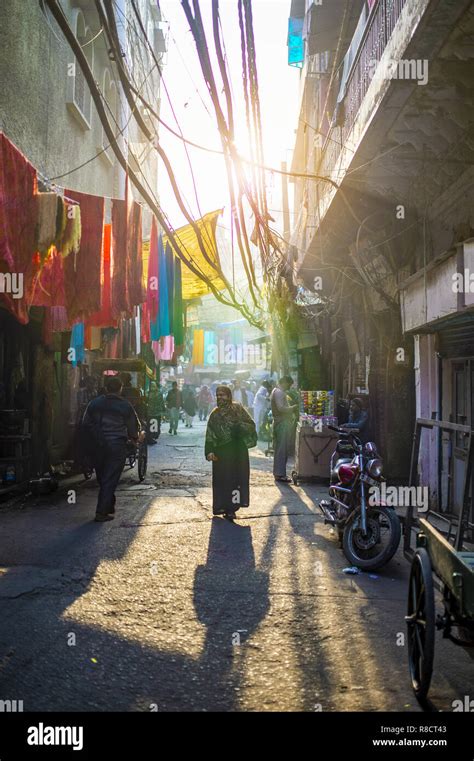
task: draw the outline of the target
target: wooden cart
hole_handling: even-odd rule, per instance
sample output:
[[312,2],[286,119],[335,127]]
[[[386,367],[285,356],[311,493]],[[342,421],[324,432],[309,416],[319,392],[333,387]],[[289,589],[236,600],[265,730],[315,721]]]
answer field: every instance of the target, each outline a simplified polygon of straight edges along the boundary
[[[408,508],[405,523],[405,553],[412,561],[409,583],[408,604],[406,619],[408,638],[408,655],[411,680],[416,697],[422,702],[427,697],[432,677],[435,645],[435,630],[441,630],[444,636],[457,645],[468,647],[474,647],[474,553],[472,543],[472,533],[474,526],[469,522],[471,473],[472,469],[472,432],[469,427],[440,421],[418,419],[416,423],[411,467],[410,486],[415,484],[422,429],[436,429],[464,437],[466,442],[463,500],[459,515],[447,517],[441,513],[429,509],[422,517],[415,516],[413,507]],[[442,613],[436,613],[435,588],[442,594]],[[415,534],[415,550],[409,546]]]

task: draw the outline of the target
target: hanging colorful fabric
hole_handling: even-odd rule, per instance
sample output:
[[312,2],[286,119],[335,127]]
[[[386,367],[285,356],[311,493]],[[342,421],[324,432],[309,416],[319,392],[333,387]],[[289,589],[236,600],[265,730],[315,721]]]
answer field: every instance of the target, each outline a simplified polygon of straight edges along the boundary
[[64,259],[71,254],[76,255],[80,248],[82,228],[81,221],[81,209],[79,205],[65,202],[64,207],[65,218],[64,221],[64,229],[62,233],[61,238],[58,242],[58,249]]
[[112,203],[112,281],[111,293],[112,313],[114,318],[120,317],[121,313],[130,314],[131,310],[131,306],[129,296],[127,274],[129,271],[129,251],[127,243],[127,201],[114,199]]
[[87,326],[102,327],[115,327],[118,321],[112,316],[111,297],[111,238],[112,226],[109,224],[104,225],[103,238],[102,264],[101,281],[101,309],[91,314],[85,321]]
[[80,249],[76,255],[65,257],[64,264],[67,306],[69,318],[73,320],[80,318],[82,320],[90,314],[100,310],[101,306],[101,266],[104,220],[104,198],[74,191],[66,190],[67,196],[81,205],[81,223],[82,229]]
[[173,333],[175,340],[175,344],[176,348],[183,346],[184,342],[184,317],[182,293],[182,281],[181,262],[178,257],[174,257],[174,289],[173,312]]
[[36,249],[41,255],[44,260],[50,248],[57,239],[58,196],[55,192],[45,192],[36,194],[37,220],[35,231],[35,245]]
[[78,363],[82,363],[85,357],[84,344],[85,336],[83,323],[77,323],[73,325],[71,334],[70,347],[71,363],[74,368]]
[[169,335],[160,339],[160,341],[152,341],[152,350],[154,354],[155,358],[157,362],[162,361],[168,361],[172,360],[174,353],[174,337]]
[[158,312],[157,319],[151,323],[151,340],[158,340],[163,336],[170,335],[169,305],[168,292],[167,264],[163,247],[163,243],[161,233],[158,242],[158,266],[159,274],[158,278],[159,282]]
[[41,268],[38,272],[33,282],[33,290],[30,302],[30,306],[61,307],[66,306],[65,286],[63,264],[63,260],[60,253],[52,246]]
[[0,293],[0,304],[16,317],[19,322],[25,324],[29,321],[28,304],[31,297],[32,283],[35,272],[34,256],[35,252],[34,238],[36,217],[36,209],[35,196],[37,189],[36,171],[19,150],[0,131],[0,271],[5,274],[11,273],[12,283],[19,289]]
[[155,322],[158,314],[158,285],[159,281],[158,264],[158,237],[156,220],[154,216],[152,220],[149,253],[146,301],[149,319]]
[[127,274],[129,297],[131,307],[141,304],[145,299],[145,293],[142,280],[142,210],[140,204],[135,201],[129,206],[128,215],[127,240],[128,250],[128,258],[129,270]]
[[168,290],[168,302],[169,324],[169,328],[168,335],[174,335],[174,324],[173,326],[174,314],[174,258],[172,250],[169,244],[167,244],[165,249],[166,267]]
[[142,343],[149,343],[151,340],[151,335],[150,320],[148,312],[148,307],[146,302],[140,306],[141,312],[140,326],[141,340]]
[[196,329],[193,333],[193,348],[192,359],[191,361],[193,365],[204,365],[204,330],[200,329]]

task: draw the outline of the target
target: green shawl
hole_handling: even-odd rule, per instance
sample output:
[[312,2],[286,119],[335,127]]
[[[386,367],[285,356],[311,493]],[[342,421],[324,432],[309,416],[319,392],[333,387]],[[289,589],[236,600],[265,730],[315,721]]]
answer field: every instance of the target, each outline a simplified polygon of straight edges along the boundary
[[205,453],[206,457],[210,453],[234,440],[242,440],[248,448],[256,446],[257,442],[257,435],[254,421],[248,413],[240,403],[232,402],[222,408],[217,407],[212,411],[208,421],[205,444]]

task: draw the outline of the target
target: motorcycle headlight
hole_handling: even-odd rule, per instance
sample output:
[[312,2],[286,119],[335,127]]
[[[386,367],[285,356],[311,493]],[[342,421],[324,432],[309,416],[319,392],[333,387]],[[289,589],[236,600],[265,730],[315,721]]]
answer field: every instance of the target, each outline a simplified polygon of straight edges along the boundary
[[364,446],[363,451],[364,455],[368,458],[370,458],[375,459],[379,457],[379,454],[377,450],[376,445],[372,442],[367,442]]
[[383,467],[383,462],[379,459],[373,459],[368,462],[367,469],[370,476],[375,479],[382,477]]

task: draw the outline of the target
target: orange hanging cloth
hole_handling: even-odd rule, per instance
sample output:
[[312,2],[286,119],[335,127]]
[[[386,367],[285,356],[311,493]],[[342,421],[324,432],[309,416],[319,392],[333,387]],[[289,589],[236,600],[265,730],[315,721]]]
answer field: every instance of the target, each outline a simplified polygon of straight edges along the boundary
[[112,253],[111,248],[112,228],[112,224],[105,224],[103,233],[102,268],[101,277],[101,309],[88,317],[85,321],[86,327],[117,327],[117,320],[112,316],[111,293],[111,263]]

